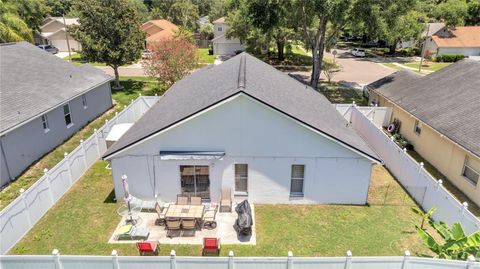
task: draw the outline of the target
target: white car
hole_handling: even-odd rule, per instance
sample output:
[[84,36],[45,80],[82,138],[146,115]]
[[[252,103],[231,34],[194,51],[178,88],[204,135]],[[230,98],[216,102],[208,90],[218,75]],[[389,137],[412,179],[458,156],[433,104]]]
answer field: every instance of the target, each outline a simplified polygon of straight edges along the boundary
[[361,48],[354,48],[353,50],[352,48],[351,54],[356,57],[364,57],[366,56],[365,51],[365,49]]

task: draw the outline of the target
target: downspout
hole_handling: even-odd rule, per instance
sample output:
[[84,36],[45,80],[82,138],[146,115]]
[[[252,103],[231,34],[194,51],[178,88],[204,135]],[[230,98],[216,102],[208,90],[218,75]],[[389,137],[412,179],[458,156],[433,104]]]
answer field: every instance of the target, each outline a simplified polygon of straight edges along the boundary
[[13,179],[10,172],[9,167],[9,166],[4,149],[3,143],[3,139],[5,136],[5,135],[0,137],[0,146],[2,157],[5,160],[6,170],[10,181],[13,180]]

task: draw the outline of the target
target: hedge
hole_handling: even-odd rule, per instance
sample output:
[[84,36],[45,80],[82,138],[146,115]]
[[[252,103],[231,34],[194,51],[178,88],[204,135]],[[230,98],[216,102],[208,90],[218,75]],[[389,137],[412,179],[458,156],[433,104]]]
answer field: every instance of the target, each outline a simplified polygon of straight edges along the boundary
[[463,59],[466,57],[462,54],[440,54],[435,57],[435,61],[438,62],[455,62]]

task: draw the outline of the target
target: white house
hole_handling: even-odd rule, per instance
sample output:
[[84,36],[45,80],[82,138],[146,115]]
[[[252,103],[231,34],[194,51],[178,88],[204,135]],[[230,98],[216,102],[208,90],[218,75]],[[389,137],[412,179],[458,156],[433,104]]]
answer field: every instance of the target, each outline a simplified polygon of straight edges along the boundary
[[[67,31],[67,27],[71,25],[78,25],[78,18],[65,18],[65,22],[62,17],[50,17],[45,19],[42,26],[40,28],[40,33],[35,34],[35,44],[47,44],[52,45],[60,51],[68,51],[68,47],[69,45],[71,51],[81,51],[81,44],[74,39]],[[68,38],[68,45],[67,43],[67,36]]]
[[146,200],[153,200],[155,196],[163,201],[174,201],[178,194],[197,195],[213,201],[219,201],[222,188],[232,188],[236,199],[246,199],[256,203],[317,203],[366,204],[372,164],[379,162],[377,155],[334,108],[324,96],[245,52],[219,65],[204,68],[175,83],[163,97],[115,143],[108,149],[102,158],[111,162],[116,197],[122,197],[123,192],[121,176],[127,175],[131,193]]
[[14,179],[34,162],[66,140],[89,122],[96,118],[112,106],[110,83],[111,77],[105,74],[100,70],[86,64],[77,66],[32,45],[26,42],[0,44],[0,147],[0,181],[1,187]]
[[223,17],[218,19],[213,22],[214,26],[214,37],[212,40],[213,47],[213,51],[215,55],[234,55],[236,51],[242,51],[246,50],[238,38],[227,38],[226,35],[228,28],[228,23],[225,21],[225,17]]
[[427,39],[425,48],[427,56],[433,56],[443,54],[462,54],[469,57],[480,56],[480,26],[462,26],[464,27],[443,28],[435,34]]

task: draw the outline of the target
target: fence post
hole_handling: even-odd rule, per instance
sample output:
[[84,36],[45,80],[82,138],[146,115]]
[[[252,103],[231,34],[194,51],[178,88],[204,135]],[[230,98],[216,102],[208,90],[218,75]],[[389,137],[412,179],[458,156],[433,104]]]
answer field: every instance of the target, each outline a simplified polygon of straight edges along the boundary
[[68,174],[69,176],[70,185],[73,185],[73,177],[71,169],[70,161],[69,160],[69,156],[67,152],[65,152],[64,155],[65,161],[67,165]]
[[118,111],[116,111],[115,114],[115,123],[118,124]]
[[292,251],[288,251],[287,258],[287,269],[293,269],[293,253]]
[[98,131],[95,127],[94,132],[94,134],[96,143],[98,156],[100,157],[101,153],[100,148],[100,144],[98,136]]
[[437,189],[438,191],[441,187],[443,183],[443,180],[441,179],[440,178],[437,182]]
[[84,145],[84,141],[82,138],[80,141],[80,144],[82,148],[83,156],[84,154],[83,159],[84,163],[85,171],[88,170],[87,159],[87,153]]
[[54,249],[52,252],[53,259],[55,266],[56,269],[62,269],[62,264],[60,260],[60,253],[58,249]]
[[473,255],[469,255],[467,258],[467,265],[466,269],[472,269],[474,268],[475,258]]
[[116,250],[112,250],[111,254],[112,258],[113,269],[119,269],[120,267],[118,260],[118,254]]
[[400,268],[405,269],[409,268],[408,267],[408,262],[409,264],[408,260],[410,259],[411,254],[407,249],[404,253],[404,258],[402,263],[402,267]]
[[231,250],[230,249],[228,256],[228,269],[234,269],[234,252]]
[[30,215],[28,203],[25,196],[25,189],[22,188],[18,191],[20,192],[20,196],[22,199],[24,203],[25,210],[27,211],[27,221],[29,225],[30,229],[32,227],[32,223]]
[[352,264],[351,258],[352,260],[352,254],[351,250],[349,250],[346,252],[346,256],[345,267],[343,268],[348,269],[352,268],[351,267],[351,262]]
[[422,208],[425,209],[423,205],[423,198],[420,202],[420,199],[418,199],[417,194],[419,186],[419,182],[423,171],[424,163],[420,161],[418,169],[418,174],[417,179],[415,183],[414,199],[418,201],[416,202],[419,202]]
[[465,216],[465,212],[469,210],[468,209],[469,204],[467,202],[463,202],[462,205],[461,213],[461,217],[460,222],[462,222]]
[[55,201],[53,194],[50,180],[50,176],[48,172],[49,170],[46,168],[44,168],[43,172],[48,186],[48,190],[50,195],[49,195],[51,199],[52,205],[56,202]]
[[176,269],[176,254],[175,250],[171,250],[170,257],[170,269]]

